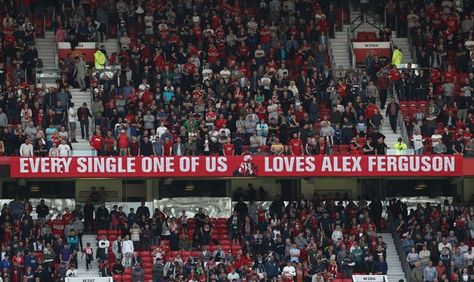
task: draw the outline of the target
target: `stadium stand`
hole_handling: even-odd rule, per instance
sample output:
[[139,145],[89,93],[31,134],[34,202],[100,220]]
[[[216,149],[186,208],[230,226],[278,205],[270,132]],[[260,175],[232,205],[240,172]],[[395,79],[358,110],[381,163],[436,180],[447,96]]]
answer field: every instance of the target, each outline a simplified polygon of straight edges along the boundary
[[[2,2],[0,48],[0,156],[71,156],[78,138],[86,140],[98,155],[117,156],[250,154],[267,155],[370,154],[385,155],[388,149],[381,129],[383,119],[389,119],[393,132],[407,130],[406,140],[416,154],[454,154],[474,156],[473,49],[473,11],[470,2],[462,6],[447,0],[426,5],[414,0],[409,13],[403,4],[399,17],[404,18],[418,67],[392,65],[392,59],[367,56],[363,67],[333,70],[328,43],[338,25],[337,17],[348,12],[325,1],[208,1],[118,1],[109,7],[107,2],[59,0],[52,14],[29,1]],[[267,210],[239,201],[231,218],[210,218],[200,210],[193,218],[172,218],[157,209],[152,213],[144,206],[127,214],[118,206],[111,209],[87,205],[71,211],[65,210],[58,218],[48,219],[48,207],[42,205],[35,208],[38,220],[32,218],[33,207],[27,201],[13,200],[1,210],[1,278],[5,281],[63,281],[66,276],[77,276],[77,265],[86,260],[88,270],[118,281],[195,281],[270,280],[278,277],[288,282],[302,276],[304,280],[346,282],[356,273],[387,274],[392,266],[386,262],[387,241],[377,233],[387,230],[381,202],[372,202],[314,198],[310,201],[300,199],[285,206],[279,198]],[[421,206],[410,212],[402,202],[393,201],[388,208],[403,242],[413,281],[468,281],[472,279],[472,207],[455,206],[448,202],[439,207]],[[112,38],[121,46],[117,52],[109,52],[99,43],[90,62],[80,54],[72,54],[58,63],[60,78],[56,87],[36,84],[36,72],[54,60],[39,57],[36,45],[47,29],[54,29],[54,41],[70,43],[73,49],[81,42],[101,42]],[[354,41],[390,40],[389,30],[378,35],[371,32],[359,32]],[[72,105],[79,90],[93,95],[91,104]],[[403,153],[408,147],[401,138],[394,149]],[[94,234],[91,240],[81,240],[85,230]],[[397,124],[400,113],[405,123]]]

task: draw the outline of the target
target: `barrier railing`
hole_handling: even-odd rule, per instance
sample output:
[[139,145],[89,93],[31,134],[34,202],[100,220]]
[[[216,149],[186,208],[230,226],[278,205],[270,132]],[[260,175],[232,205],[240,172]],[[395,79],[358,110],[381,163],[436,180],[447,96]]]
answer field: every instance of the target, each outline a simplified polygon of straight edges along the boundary
[[411,269],[407,261],[406,253],[405,252],[402,246],[401,240],[400,236],[396,230],[396,226],[394,225],[394,221],[395,217],[387,211],[389,220],[388,225],[390,231],[394,240],[395,246],[401,262],[401,266],[403,270],[405,275],[406,281],[410,281],[411,279]]

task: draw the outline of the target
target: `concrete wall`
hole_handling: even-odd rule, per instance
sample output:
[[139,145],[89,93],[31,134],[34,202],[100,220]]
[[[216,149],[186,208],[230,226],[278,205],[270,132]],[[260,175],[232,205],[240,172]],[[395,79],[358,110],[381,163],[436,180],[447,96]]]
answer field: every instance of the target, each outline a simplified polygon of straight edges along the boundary
[[462,183],[463,188],[462,190],[462,194],[464,202],[468,202],[474,200],[473,195],[474,197],[474,179],[473,177],[469,178],[465,177],[467,178],[463,178]]
[[124,181],[122,194],[125,199],[123,200],[127,200],[131,198],[138,198],[147,199],[147,182],[149,181],[145,181],[142,183],[127,183],[127,181]]
[[227,196],[232,196],[233,192],[241,187],[245,193],[250,182],[256,190],[261,186],[264,188],[267,193],[267,197],[274,198],[276,194],[281,194],[281,185],[277,179],[267,178],[257,178],[255,179],[235,179],[229,180],[230,184],[230,194]]
[[357,182],[357,178],[339,178],[319,177],[321,178],[305,179],[301,179],[301,192],[305,197],[307,199],[311,199],[316,191],[320,195],[340,193],[342,195],[347,192],[350,198],[356,198],[358,195]]
[[99,187],[104,187],[107,194],[107,201],[122,201],[123,194],[122,193],[122,179],[77,179],[76,182],[75,196],[77,201],[82,201],[80,202],[86,201],[91,191],[91,187],[95,186],[99,191]]

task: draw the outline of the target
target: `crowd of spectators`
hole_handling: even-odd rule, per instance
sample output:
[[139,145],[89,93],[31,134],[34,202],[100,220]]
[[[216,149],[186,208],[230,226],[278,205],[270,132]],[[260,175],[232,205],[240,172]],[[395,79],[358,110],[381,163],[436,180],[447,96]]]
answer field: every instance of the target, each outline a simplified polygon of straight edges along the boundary
[[[73,41],[98,41],[117,35],[121,51],[108,55],[104,48],[97,49],[108,59],[105,64],[122,66],[119,72],[89,72],[82,57],[72,58],[66,63],[67,75],[62,78],[57,89],[30,86],[22,80],[7,79],[0,96],[0,154],[9,155],[31,154],[47,156],[53,147],[53,155],[68,155],[76,140],[75,129],[79,124],[82,135],[100,155],[189,155],[212,154],[237,155],[245,153],[258,154],[385,154],[387,149],[381,127],[384,117],[389,119],[394,132],[399,130],[397,116],[402,113],[411,142],[406,146],[414,148],[416,153],[452,153],[472,156],[474,152],[472,133],[474,121],[472,58],[472,5],[457,6],[450,1],[425,5],[415,2],[406,13],[407,32],[415,49],[417,69],[407,68],[398,69],[386,58],[368,55],[362,68],[331,70],[327,46],[328,38],[334,30],[338,8],[325,2],[274,0],[248,3],[233,1],[210,5],[206,3],[150,3],[119,1],[115,4],[66,1],[59,2],[53,25],[58,39]],[[84,89],[90,85],[94,96],[92,106],[71,105],[70,85]],[[22,5],[13,8],[15,18],[8,14],[1,23],[18,29],[26,23]],[[27,67],[37,56],[34,47],[25,47],[27,56],[21,62]],[[396,96],[401,103],[387,103],[387,97]],[[400,4],[398,8],[401,15],[409,6]],[[386,38],[391,33],[384,30],[380,36]],[[379,113],[388,105],[386,117]],[[5,56],[8,62],[16,61],[10,56]],[[16,45],[21,58],[21,44]]]
[[[42,282],[53,281],[64,281],[64,277],[73,277],[77,275],[78,253],[82,244],[80,243],[84,228],[83,222],[84,214],[80,205],[71,212],[68,207],[56,218],[51,218],[49,207],[45,205],[44,200],[34,209],[28,200],[15,199],[8,204],[4,204],[1,210],[0,221],[2,228],[0,235],[1,248],[0,271],[0,280],[5,281],[29,282],[38,281]],[[33,209],[38,216],[33,219]]]
[[34,83],[34,69],[42,63],[38,58],[38,53],[35,47],[35,27],[33,23],[35,17],[31,10],[31,3],[23,2],[10,2],[0,6],[0,78],[2,87],[0,90],[4,90],[6,80],[10,81],[12,86],[24,83]]
[[115,205],[108,215],[108,219],[99,221],[98,228],[107,228],[98,232],[98,258],[100,262],[100,271],[103,276],[111,276],[118,281],[127,277],[148,277],[154,281],[206,280],[215,281],[229,281],[273,279],[280,278],[286,281],[300,279],[306,281],[331,281],[338,279],[351,278],[353,273],[387,274],[386,245],[376,232],[384,228],[384,219],[382,219],[382,203],[376,200],[369,205],[364,201],[356,203],[350,201],[344,208],[342,200],[322,199],[316,193],[311,200],[300,199],[285,205],[279,196],[266,211],[251,200],[249,204],[238,201],[230,218],[209,218],[201,208],[192,218],[188,218],[185,212],[175,217],[167,215],[156,208],[152,215],[144,203],[135,212],[132,208],[128,214]]
[[[30,201],[16,199],[2,207],[0,219],[3,230],[0,234],[0,277],[5,281],[64,281],[65,277],[77,276],[78,263],[84,263],[90,274],[113,277],[114,281],[177,281],[188,280],[211,281],[255,280],[280,278],[291,282],[297,278],[307,281],[330,281],[352,277],[352,273],[369,273],[386,274],[388,266],[384,259],[386,246],[376,232],[385,229],[385,221],[382,217],[382,203],[374,200],[369,206],[366,201],[353,202],[343,198],[335,199],[320,196],[316,193],[310,201],[303,198],[286,205],[278,195],[266,211],[252,200],[248,203],[238,201],[230,218],[210,218],[201,207],[193,217],[188,217],[186,211],[175,217],[168,215],[157,209],[151,211],[144,202],[135,210],[126,211],[116,205],[109,209],[103,204],[95,205],[89,201],[83,206],[77,205],[72,211],[67,207],[57,215],[53,213],[43,200],[34,209]],[[83,243],[83,234],[97,234],[97,245]],[[90,269],[93,260],[99,261],[99,269]],[[94,190],[98,197],[101,192]],[[79,258],[85,257],[85,262]]]
[[474,42],[473,38],[474,8],[470,1],[434,1],[425,6],[420,2],[415,1],[409,5],[401,8],[406,16],[401,25],[410,39],[410,50],[416,59],[417,69],[405,69],[400,79],[399,96],[404,100],[408,101],[402,111],[409,134],[413,136],[415,140],[413,146],[417,150],[421,152],[450,153],[474,156],[474,142],[472,133],[474,128],[474,102],[472,93],[474,88],[473,64],[474,60]]
[[[155,12],[121,18],[118,32],[122,49],[109,61],[121,65],[121,71],[91,77],[91,85],[95,95],[92,108],[95,130],[90,144],[100,155],[193,155],[210,154],[239,155],[243,153],[262,154],[324,154],[357,152],[371,154],[385,154],[386,148],[380,129],[383,117],[375,105],[375,96],[369,96],[366,91],[367,75],[360,71],[331,70],[326,43],[335,23],[335,6],[311,1],[272,1],[257,3],[226,3],[208,11],[206,5],[195,4],[188,7],[175,7],[169,4],[156,8]],[[118,11],[129,8],[117,4]]]
[[468,281],[473,279],[473,269],[474,253],[472,249],[472,240],[474,233],[474,219],[472,213],[472,207],[452,204],[447,199],[441,204],[434,205],[429,203],[419,204],[414,208],[409,210],[405,204],[394,199],[390,203],[388,210],[395,218],[394,225],[402,238],[401,243],[407,257],[407,261],[411,268],[411,281]]

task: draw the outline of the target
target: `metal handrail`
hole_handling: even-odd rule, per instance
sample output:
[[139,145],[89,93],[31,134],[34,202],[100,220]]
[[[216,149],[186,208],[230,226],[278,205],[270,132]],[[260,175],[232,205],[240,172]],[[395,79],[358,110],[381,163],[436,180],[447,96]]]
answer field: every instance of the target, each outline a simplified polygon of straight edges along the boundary
[[352,42],[349,40],[348,39],[349,51],[349,58],[350,64],[352,67],[356,67],[356,58],[355,53],[354,51]]
[[394,225],[394,215],[390,214],[389,215],[389,219],[388,226],[393,238],[396,249],[400,259],[401,263],[402,270],[403,270],[405,275],[406,281],[411,281],[411,269],[407,261],[406,253],[405,252],[402,246],[400,235],[397,233],[396,228]]

